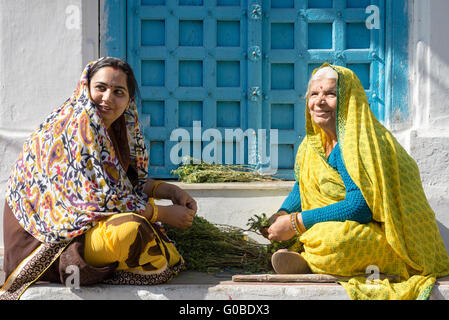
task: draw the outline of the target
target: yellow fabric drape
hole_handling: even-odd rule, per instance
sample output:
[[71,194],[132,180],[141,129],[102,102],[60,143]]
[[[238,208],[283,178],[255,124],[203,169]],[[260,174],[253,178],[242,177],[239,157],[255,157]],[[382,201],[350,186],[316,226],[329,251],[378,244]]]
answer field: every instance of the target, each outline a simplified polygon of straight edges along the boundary
[[[381,281],[375,285],[365,283],[365,278],[357,277],[342,283],[352,299],[405,299],[428,298],[436,277],[449,275],[449,257],[438,229],[434,213],[429,204],[424,193],[417,165],[387,129],[376,119],[369,106],[364,89],[356,75],[349,69],[343,67],[324,64],[320,67],[331,66],[338,74],[337,134],[344,163],[349,174],[361,191],[373,214],[373,222],[363,225],[353,222],[329,222],[316,224],[301,236],[305,251],[303,255],[309,263],[313,272],[336,274],[350,276],[365,273],[366,268],[371,265],[379,267],[381,273],[401,275],[401,283],[391,283],[387,280]],[[312,120],[306,107],[306,137],[299,147],[296,159],[295,172],[300,188],[302,209],[307,210],[325,206],[342,200],[345,196],[345,187],[338,173],[326,162],[323,145],[327,136]],[[337,260],[344,263],[332,263]]]
[[[85,236],[84,257],[87,263],[92,266],[101,267],[110,263],[118,262],[117,270],[123,270],[139,274],[159,274],[167,269],[184,262],[182,257],[177,250],[172,242],[168,242],[165,233],[158,232],[159,228],[154,224],[150,223],[147,219],[139,215],[132,213],[122,213],[113,215],[100,221],[92,228],[87,231]],[[154,199],[150,198],[148,202],[154,203]]]

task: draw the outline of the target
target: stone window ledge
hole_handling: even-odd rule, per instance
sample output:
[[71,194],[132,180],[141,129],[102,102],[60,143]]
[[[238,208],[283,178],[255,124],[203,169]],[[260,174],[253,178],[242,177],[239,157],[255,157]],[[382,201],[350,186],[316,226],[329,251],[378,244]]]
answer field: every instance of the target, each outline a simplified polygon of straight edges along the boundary
[[295,181],[278,181],[256,182],[240,182],[218,183],[186,183],[174,181],[167,180],[167,182],[174,184],[185,190],[254,190],[284,190],[291,191],[294,185]]

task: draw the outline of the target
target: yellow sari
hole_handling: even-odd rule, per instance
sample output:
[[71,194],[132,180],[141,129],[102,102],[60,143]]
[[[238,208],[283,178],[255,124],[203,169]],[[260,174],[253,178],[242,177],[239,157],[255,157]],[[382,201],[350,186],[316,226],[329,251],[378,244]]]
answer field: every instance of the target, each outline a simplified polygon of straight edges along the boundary
[[[367,224],[361,224],[352,221],[318,223],[301,235],[300,240],[304,245],[304,252],[301,253],[314,273],[324,273],[345,276],[353,276],[369,273],[374,270],[384,274],[399,275],[401,280],[395,283],[387,279],[383,280],[376,279],[375,274],[368,278],[357,276],[342,284],[352,299],[429,299],[436,278],[449,275],[449,257],[436,224],[435,215],[428,202],[424,193],[417,165],[387,129],[376,119],[369,106],[364,89],[356,75],[347,68],[325,64],[319,68],[330,66],[338,73],[337,135],[342,152],[342,157],[349,175],[360,189],[373,214],[373,221]],[[302,210],[308,210],[332,204],[345,198],[345,188],[340,176],[327,162],[324,150],[326,135],[312,120],[309,112],[306,107],[306,136],[298,150],[295,167],[295,173],[300,189]]]

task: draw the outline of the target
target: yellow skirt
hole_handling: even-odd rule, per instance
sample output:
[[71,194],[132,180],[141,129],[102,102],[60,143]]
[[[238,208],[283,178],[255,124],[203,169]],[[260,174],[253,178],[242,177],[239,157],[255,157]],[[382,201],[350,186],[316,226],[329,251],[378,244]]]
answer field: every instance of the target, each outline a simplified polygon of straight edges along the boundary
[[[340,284],[345,288],[351,299],[392,299],[396,300],[403,299],[425,299],[429,297],[431,290],[436,279],[430,276],[419,275],[417,271],[409,268],[398,256],[386,241],[385,234],[379,223],[373,222],[364,225],[353,221],[343,222],[325,222],[316,224],[300,236],[300,240],[303,244],[303,250],[301,254],[308,263],[313,273],[328,274],[343,276],[354,276],[365,274],[369,277],[355,277],[346,282]],[[400,276],[400,282],[392,283],[388,279],[380,280],[376,277],[376,271],[383,274]]]
[[[149,223],[147,219],[139,215],[132,213],[124,213],[120,214],[115,214],[99,222],[92,228],[86,232],[85,239],[84,257],[86,262],[91,265],[97,267],[101,267],[114,262],[118,262],[117,271],[125,271],[133,274],[155,276],[159,275],[163,273],[168,275],[167,282],[177,272],[166,272],[173,269],[174,265],[178,267],[183,264],[183,260],[173,244],[166,236],[160,225]],[[164,282],[158,276],[159,282]]]

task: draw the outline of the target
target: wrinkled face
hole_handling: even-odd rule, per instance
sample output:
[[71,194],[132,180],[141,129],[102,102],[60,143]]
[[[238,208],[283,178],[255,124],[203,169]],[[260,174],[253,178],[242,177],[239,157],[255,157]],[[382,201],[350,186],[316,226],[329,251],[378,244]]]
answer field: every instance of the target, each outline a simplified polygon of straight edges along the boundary
[[98,70],[92,77],[90,81],[90,91],[91,99],[94,101],[107,128],[109,128],[111,124],[121,116],[129,104],[130,98],[127,86],[127,76],[122,70],[111,67],[105,67]]
[[309,96],[308,107],[313,121],[322,129],[326,132],[331,132],[336,134],[336,119],[337,97],[337,80],[335,79],[322,78],[322,79],[313,80],[310,85],[309,90]]

